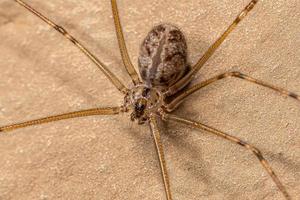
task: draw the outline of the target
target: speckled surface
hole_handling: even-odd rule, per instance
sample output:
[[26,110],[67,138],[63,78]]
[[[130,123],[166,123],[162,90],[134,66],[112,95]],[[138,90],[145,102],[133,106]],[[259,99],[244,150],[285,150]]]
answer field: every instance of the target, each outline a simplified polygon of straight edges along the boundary
[[[64,121],[23,129],[0,135],[0,199],[97,199],[101,200],[120,199],[160,200],[165,198],[159,167],[149,128],[130,122],[127,115],[103,117],[97,116]],[[0,125],[4,125],[54,114],[100,106],[119,105],[122,101],[122,96],[97,68],[75,47],[37,18],[11,0],[1,0],[0,5]],[[300,102],[281,96],[274,92],[240,80],[228,79],[206,88],[190,97],[175,113],[199,121],[237,136],[257,146],[264,154],[294,199],[300,199]],[[219,199],[283,199],[272,181],[252,154],[238,146],[200,131],[192,130],[180,125],[170,123],[164,126],[163,142],[165,147],[174,200]],[[300,94],[300,49],[299,25],[300,26],[299,0],[261,0],[248,17],[244,20],[216,53],[200,71],[194,83],[229,70],[237,70]],[[190,63],[194,63],[230,23],[240,10],[247,4],[248,0],[166,1],[129,1],[119,0],[121,19],[130,56],[136,66],[139,44],[152,26],[162,22],[169,22],[181,27],[187,39]],[[99,0],[82,1],[70,0],[61,1],[57,0],[48,1],[26,0],[32,5],[63,26],[97,55],[115,73],[125,82],[129,84],[129,79],[124,70],[118,49],[109,1]]]

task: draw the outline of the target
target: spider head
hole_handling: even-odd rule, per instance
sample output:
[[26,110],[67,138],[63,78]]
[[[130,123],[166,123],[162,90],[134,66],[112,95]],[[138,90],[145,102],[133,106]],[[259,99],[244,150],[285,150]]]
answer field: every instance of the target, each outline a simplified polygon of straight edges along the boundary
[[131,114],[131,120],[134,121],[136,119],[138,119],[138,123],[141,124],[143,124],[147,119],[148,118],[144,115],[146,114],[145,111],[147,107],[147,100],[143,98],[141,98],[137,99],[137,100],[133,106],[133,112]]
[[125,97],[125,104],[124,102],[125,107],[132,111],[131,116],[131,120],[133,121],[137,120],[139,124],[142,124],[146,122],[149,118],[149,114],[157,112],[160,107],[161,107],[163,99],[161,93],[158,89],[154,88],[147,87],[146,85],[138,85],[133,87],[130,91]]

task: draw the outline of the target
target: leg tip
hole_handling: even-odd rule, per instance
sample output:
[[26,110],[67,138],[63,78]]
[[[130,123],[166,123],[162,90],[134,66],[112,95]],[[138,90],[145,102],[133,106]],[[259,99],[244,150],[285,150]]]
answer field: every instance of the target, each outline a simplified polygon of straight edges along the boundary
[[300,96],[294,93],[291,92],[287,95],[298,100],[300,100]]

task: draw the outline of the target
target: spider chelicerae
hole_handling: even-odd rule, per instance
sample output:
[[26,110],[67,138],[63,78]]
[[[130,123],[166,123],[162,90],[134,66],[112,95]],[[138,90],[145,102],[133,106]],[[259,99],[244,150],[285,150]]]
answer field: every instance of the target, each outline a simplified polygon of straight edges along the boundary
[[196,74],[230,33],[254,6],[258,0],[252,0],[228,28],[198,61],[194,66],[188,67],[187,60],[186,43],[183,35],[177,27],[169,24],[162,24],[155,27],[149,32],[142,45],[139,60],[139,64],[140,76],[136,71],[131,62],[128,55],[122,31],[116,1],[112,0],[111,2],[117,36],[124,65],[133,82],[134,86],[130,87],[125,86],[107,67],[62,27],[53,22],[21,0],[15,0],[21,5],[43,20],[75,45],[89,57],[116,87],[124,96],[124,104],[116,107],[100,108],[96,108],[58,115],[11,125],[0,127],[0,132],[5,132],[25,127],[64,119],[94,115],[115,115],[126,112],[130,112],[130,120],[136,121],[140,124],[149,124],[154,140],[160,164],[167,199],[172,199],[172,197],[163,148],[160,137],[160,133],[157,120],[160,118],[163,121],[173,121],[185,124],[195,128],[204,130],[233,142],[251,151],[258,159],[262,165],[269,174],[286,199],[291,199],[285,188],[259,150],[252,145],[235,137],[209,126],[174,115],[170,114],[187,97],[202,88],[226,77],[234,77],[269,88],[299,101],[300,97],[296,94],[253,78],[240,72],[234,71],[221,74],[200,83],[190,86],[189,84]]

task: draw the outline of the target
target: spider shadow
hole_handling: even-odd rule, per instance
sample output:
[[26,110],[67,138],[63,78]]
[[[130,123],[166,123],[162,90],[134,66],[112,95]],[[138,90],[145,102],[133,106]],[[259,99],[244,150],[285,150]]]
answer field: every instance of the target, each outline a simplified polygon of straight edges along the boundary
[[[68,22],[67,21],[66,25],[72,32],[77,33],[75,34],[81,37],[79,38],[84,38],[84,42],[82,39],[82,43],[87,44],[87,45],[89,49],[93,49],[93,53],[98,57],[97,55],[103,55],[98,59],[102,60],[101,57],[109,58],[109,60],[111,60],[115,62],[117,66],[123,66],[123,64],[119,49],[117,47],[117,51],[113,50],[114,49],[109,49],[103,44],[101,44],[102,41],[97,39],[93,37],[85,31],[79,28],[76,24]],[[121,67],[117,69],[122,71],[120,72],[123,74],[127,74],[125,67]],[[117,43],[117,36],[115,35],[112,40],[116,45]],[[113,27],[113,22],[112,25]]]
[[[224,185],[226,183],[218,179],[213,176],[209,167],[210,164],[203,159],[201,147],[198,144],[187,141],[189,136],[186,134],[177,133],[182,131],[169,132],[170,126],[169,121],[165,123],[160,123],[160,126],[163,131],[163,133],[167,138],[167,142],[175,146],[178,155],[184,155],[182,160],[180,160],[184,162],[178,167],[181,167],[184,172],[191,174],[187,177],[192,177],[198,182],[203,183],[206,187],[201,192],[204,196],[208,196],[214,194],[217,189],[219,193],[221,187],[225,191],[232,187],[228,184]],[[179,130],[185,126],[178,126]],[[174,129],[174,124],[177,124],[172,122],[172,126]],[[218,188],[215,186],[218,185]]]
[[[114,49],[107,48],[104,43],[93,37],[86,31],[82,30],[83,28],[74,23],[67,21],[67,19],[60,19],[56,17],[49,17],[56,23],[63,26],[68,31],[76,38],[85,38],[83,39],[79,39],[80,43],[81,42],[96,55],[101,55],[99,60],[103,60],[101,57],[105,58],[106,61],[108,59],[113,61],[113,65],[119,66],[123,66],[119,50],[117,55]],[[62,85],[67,83],[72,82],[72,84],[68,84],[68,88],[69,87],[88,98],[90,102],[94,102],[98,98],[92,96],[90,91],[87,91],[87,88],[83,86],[79,83],[76,83],[76,77],[74,77],[74,72],[73,74],[71,70],[67,71],[63,71],[63,74],[61,75],[47,71],[47,73],[56,78],[60,79]],[[27,48],[23,46],[21,52],[18,46],[14,48],[15,45],[10,45],[9,42],[6,46],[10,48],[16,53],[17,51],[18,57],[26,59],[30,62],[34,62],[31,60],[29,60],[32,50],[31,48]],[[36,56],[34,60],[35,65],[39,66],[43,66],[47,63],[52,63],[48,56],[42,56],[39,60]],[[124,67],[118,67],[120,68],[114,67],[120,72],[117,74],[126,74],[126,71]],[[21,17],[18,15],[13,15],[12,18],[14,19],[10,19],[9,16],[4,16],[8,21],[16,20],[16,18]],[[67,40],[61,37],[57,38],[61,41],[65,41]],[[47,13],[51,13],[44,9],[43,14],[47,15]],[[53,29],[46,24],[43,25],[51,30]],[[13,8],[15,3],[10,3],[9,6]],[[117,44],[117,39],[116,37],[112,40]],[[74,50],[78,47],[73,46]],[[130,83],[129,78],[126,82]],[[60,35],[57,31],[56,35]],[[86,55],[82,54],[82,58]],[[126,76],[122,76],[123,78]],[[0,16],[1,18],[1,11]],[[112,25],[113,28],[113,22]]]
[[[0,27],[4,26],[10,23],[14,22],[15,18],[19,16],[19,14],[13,7],[15,3],[13,2],[2,2],[0,5]],[[12,12],[7,12],[7,10],[9,10]]]
[[[99,100],[99,98],[91,93],[88,88],[81,84],[75,74],[70,70],[61,71],[61,75],[52,70],[45,70],[46,74],[48,74],[52,77],[59,80],[61,86],[66,86],[76,93],[80,94],[80,95],[85,97],[88,102],[95,102]],[[51,65],[52,62],[50,58],[46,56],[41,56],[40,58],[37,56],[32,59],[32,55],[34,54],[33,49],[28,46],[22,46],[22,48],[12,44],[8,41],[3,41],[2,44],[6,46],[14,52],[15,52],[18,58],[26,60],[30,63],[32,63],[36,66],[45,66],[45,62]],[[67,29],[73,30],[71,31],[76,33],[81,38],[85,38],[84,44],[89,44],[86,46],[91,46],[91,49],[99,49],[97,51],[101,51],[101,55],[104,55],[106,58],[106,54],[111,57],[113,55],[112,50],[110,53],[107,48],[103,46],[100,46],[101,42],[98,41],[90,36],[85,32],[80,30],[73,24],[69,25]],[[122,65],[122,61],[118,57],[114,56],[112,58]],[[125,69],[121,68],[122,72],[126,73]],[[57,38],[60,40],[65,40],[65,38]],[[74,50],[78,47],[73,46]],[[86,55],[82,54],[82,58]],[[97,45],[97,48],[93,47]],[[53,50],[55,53],[55,47]],[[60,36],[59,33],[56,34]],[[33,70],[38,70],[37,68]],[[99,74],[101,77],[101,72]]]
[[[209,169],[207,169],[208,164],[202,158],[201,147],[195,143],[191,143],[187,141],[188,136],[185,134],[176,133],[168,131],[170,128],[168,122],[166,123],[159,120],[159,126],[161,131],[162,137],[162,141],[165,147],[165,154],[169,154],[168,153],[167,149],[169,149],[170,144],[176,148],[177,153],[176,154],[180,155],[184,155],[182,161],[184,162],[179,166],[184,173],[189,173],[188,177],[192,177],[198,182],[204,183],[206,186],[204,193],[207,195],[213,194],[216,182],[219,181],[213,177]],[[140,152],[145,152],[145,154],[150,151],[155,152],[155,149],[152,136],[147,124],[141,125],[146,128],[147,133],[140,130],[144,128],[138,129],[134,128],[136,122],[128,122],[123,127],[124,132],[134,141],[135,145],[134,149],[138,148]],[[158,168],[158,162],[156,157],[156,153],[154,153],[154,161],[153,157],[148,155],[143,157],[147,159],[146,163],[156,163]],[[169,144],[168,146],[165,145]],[[226,188],[226,186],[223,187]]]
[[281,153],[276,153],[268,151],[266,151],[266,155],[268,155],[273,161],[274,162],[280,163],[283,166],[292,174],[295,179],[300,179],[300,174],[298,173],[297,172],[298,169],[300,169],[300,163],[293,160],[284,155],[284,153],[280,152]]

